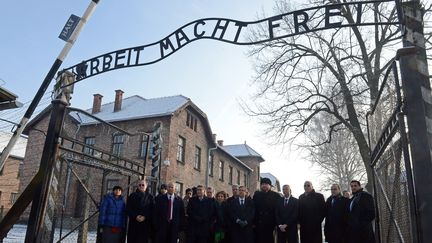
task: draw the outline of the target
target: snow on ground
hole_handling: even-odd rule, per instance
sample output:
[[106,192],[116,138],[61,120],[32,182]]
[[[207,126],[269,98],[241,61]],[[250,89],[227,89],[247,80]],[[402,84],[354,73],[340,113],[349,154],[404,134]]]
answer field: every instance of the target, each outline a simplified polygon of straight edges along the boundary
[[[9,232],[7,236],[3,241],[3,243],[20,243],[24,242],[27,226],[25,225],[20,224],[16,224]],[[61,242],[77,242],[78,231],[75,231],[65,239]],[[94,231],[90,231],[88,235],[88,242],[96,242],[96,232]],[[56,229],[54,243],[59,237],[59,229]],[[69,232],[69,230],[67,229],[63,229],[62,235],[64,236],[65,234]]]

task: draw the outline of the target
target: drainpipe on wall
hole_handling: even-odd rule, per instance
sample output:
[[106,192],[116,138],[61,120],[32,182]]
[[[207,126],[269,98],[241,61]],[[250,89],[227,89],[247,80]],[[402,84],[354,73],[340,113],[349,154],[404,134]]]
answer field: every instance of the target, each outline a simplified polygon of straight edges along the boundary
[[[217,148],[217,144],[216,147],[210,148],[208,150],[208,155],[207,166],[206,175],[205,179],[206,178],[205,184],[206,188],[209,187],[209,171],[211,156],[211,151],[216,150]],[[214,167],[214,164],[213,165]]]

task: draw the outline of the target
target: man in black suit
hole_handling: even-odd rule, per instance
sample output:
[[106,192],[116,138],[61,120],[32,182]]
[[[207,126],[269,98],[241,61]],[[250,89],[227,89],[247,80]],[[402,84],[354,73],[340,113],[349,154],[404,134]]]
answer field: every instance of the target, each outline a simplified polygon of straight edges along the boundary
[[[239,186],[235,184],[233,184],[232,187],[232,196],[228,198],[227,198],[225,206],[228,209],[224,210],[225,218],[229,218],[228,211],[229,211],[228,207],[232,201],[233,201],[238,198],[239,190]],[[225,236],[226,242],[231,242],[230,237],[230,232],[228,231]]]
[[349,199],[345,198],[341,193],[340,185],[334,183],[331,187],[331,196],[327,199],[326,204],[326,216],[324,230],[325,238],[328,243],[347,243],[346,235],[347,223],[348,211]]
[[350,185],[353,195],[351,199],[349,204],[348,225],[348,243],[375,243],[375,240],[372,223],[375,217],[375,210],[373,197],[368,193],[364,191],[359,181],[353,180]]
[[156,231],[156,236],[155,243],[176,243],[178,238],[179,232],[184,223],[185,214],[184,209],[183,200],[175,194],[175,188],[173,183],[167,183],[167,193],[156,197],[155,203],[154,222],[155,227]]
[[252,227],[255,214],[255,210],[254,205],[252,199],[246,197],[247,188],[241,185],[238,189],[239,193],[238,198],[233,200],[229,202],[228,209],[228,225],[230,233],[230,239],[232,243],[253,243],[254,239]]
[[273,235],[276,225],[276,221],[275,217],[276,215],[275,210],[277,203],[280,199],[280,195],[277,193],[271,190],[272,184],[270,178],[261,178],[260,184],[261,190],[254,193],[253,199],[256,212],[255,213],[255,243],[270,243],[274,242],[274,235]]
[[239,194],[238,190],[239,186],[235,184],[233,185],[232,186],[232,196],[228,198],[227,197],[227,202],[229,202],[237,198],[238,198],[238,194]]
[[312,183],[309,181],[304,182],[304,188],[305,192],[299,197],[299,213],[300,235],[300,241],[303,243],[322,243],[322,228],[321,224],[325,216],[325,203],[324,196],[321,194],[314,191]]
[[276,215],[277,231],[277,235],[278,243],[297,243],[298,241],[297,225],[298,217],[298,199],[294,198],[291,194],[291,190],[289,185],[283,185],[283,191],[284,197],[280,199],[276,207]]
[[197,196],[190,199],[187,210],[188,222],[187,243],[206,243],[210,240],[211,226],[216,218],[215,205],[213,201],[205,197],[205,188],[200,184],[197,188]]
[[129,224],[127,236],[127,241],[131,243],[147,243],[151,235],[152,218],[153,214],[154,204],[154,197],[147,190],[147,182],[143,180],[138,181],[138,182],[136,191],[130,194],[127,201],[126,209],[129,219]]

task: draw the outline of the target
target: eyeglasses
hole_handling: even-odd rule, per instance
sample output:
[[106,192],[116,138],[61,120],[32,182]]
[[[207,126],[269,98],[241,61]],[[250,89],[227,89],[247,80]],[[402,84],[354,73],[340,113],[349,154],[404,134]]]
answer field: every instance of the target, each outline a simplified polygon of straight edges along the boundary
[[138,186],[145,186],[145,184],[138,184]]

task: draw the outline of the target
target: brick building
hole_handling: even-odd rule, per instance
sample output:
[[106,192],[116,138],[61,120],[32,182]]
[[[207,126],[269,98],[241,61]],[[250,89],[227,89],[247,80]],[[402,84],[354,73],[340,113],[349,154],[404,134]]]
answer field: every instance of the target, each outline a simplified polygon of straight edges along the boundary
[[[19,138],[16,144],[12,150],[2,170],[0,170],[0,216],[5,215],[15,202],[18,197],[19,193],[19,187],[21,175],[21,170],[23,163],[25,150],[27,139],[25,138]],[[2,151],[7,144],[12,134],[8,133],[0,132],[0,150]]]
[[[162,126],[161,182],[174,182],[179,193],[183,195],[185,189],[199,184],[214,187],[216,191],[221,190],[231,192],[231,184],[246,185],[252,193],[258,188],[259,180],[259,164],[265,160],[255,151],[246,144],[224,146],[222,140],[215,141],[217,136],[213,134],[206,114],[188,98],[181,95],[175,96],[147,99],[137,95],[123,98],[123,91],[116,90],[114,102],[102,104],[102,95],[95,93],[92,108],[87,110],[89,113],[130,133],[151,133],[155,123],[160,122]],[[151,161],[146,154],[147,143],[144,135],[128,137],[121,133],[106,129],[97,122],[89,117],[71,114],[65,120],[64,129],[76,130],[75,135],[77,139],[90,146],[103,149],[136,161],[146,161],[146,176],[149,176],[151,169]],[[20,190],[23,190],[38,168],[44,137],[40,131],[46,130],[50,108],[50,106],[30,122],[25,131],[29,136],[26,154],[24,161],[22,186]],[[115,184],[121,184],[123,178],[114,174],[106,177],[103,187],[108,188]],[[101,176],[93,173],[90,177],[97,178]],[[101,187],[100,183],[92,185]],[[83,152],[91,152],[88,148]],[[241,149],[247,149],[248,154]],[[74,198],[80,198],[76,194]]]
[[[9,156],[0,172],[0,218],[5,215],[15,202],[19,195],[20,171],[22,164],[27,140],[24,138],[19,138],[14,149],[10,152]],[[17,108],[23,105],[17,100],[18,96],[3,87],[0,87],[0,111]],[[0,151],[3,151],[10,140],[12,133],[0,132]],[[1,125],[4,129],[10,125],[9,122],[7,125],[3,124]]]

